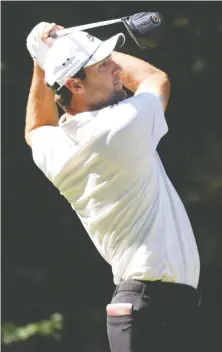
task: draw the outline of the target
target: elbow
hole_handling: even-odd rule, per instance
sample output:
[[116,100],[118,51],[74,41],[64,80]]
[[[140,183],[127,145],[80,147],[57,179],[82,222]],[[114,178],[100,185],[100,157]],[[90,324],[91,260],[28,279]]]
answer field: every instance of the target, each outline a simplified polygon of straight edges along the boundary
[[163,80],[164,84],[166,84],[170,89],[170,80],[168,75],[166,74],[168,73],[163,72]]
[[167,95],[169,100],[169,98],[171,89],[171,83],[169,78],[167,74],[164,73],[163,83],[163,87],[166,93],[166,97]]
[[26,144],[30,147],[31,147],[31,143],[30,138],[28,133],[25,133],[24,139],[25,139]]
[[161,74],[161,85],[160,83],[161,89],[161,96],[162,98],[164,111],[165,111],[168,105],[169,100],[170,96],[171,88],[171,83],[169,78],[167,74],[163,72]]
[[24,138],[27,145],[31,148],[31,142],[30,131],[29,131],[25,128],[24,134]]
[[165,84],[166,97],[165,110],[166,110],[169,100],[170,96],[171,88],[171,83],[167,75],[167,80]]
[[168,88],[169,90],[170,86],[170,80],[168,75],[164,71],[160,71],[158,72],[160,84],[163,86]]

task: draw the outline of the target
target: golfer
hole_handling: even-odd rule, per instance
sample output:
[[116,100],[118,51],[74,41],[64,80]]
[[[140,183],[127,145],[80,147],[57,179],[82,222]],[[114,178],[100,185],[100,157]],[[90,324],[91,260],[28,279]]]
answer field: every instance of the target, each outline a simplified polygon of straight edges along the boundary
[[[106,308],[107,314],[107,330],[111,352],[171,352],[192,351],[192,328],[199,301],[198,286],[200,266],[198,251],[191,225],[182,202],[167,175],[157,152],[158,143],[168,130],[164,114],[167,107],[170,91],[169,79],[165,73],[146,62],[134,57],[115,51],[124,44],[124,35],[120,33],[103,42],[85,32],[78,32],[55,39],[49,38],[50,31],[64,27],[42,22],[35,27],[27,38],[27,47],[34,61],[33,76],[27,104],[25,138],[32,151],[34,162],[67,200],[80,219],[85,229],[99,252],[111,266],[116,287],[112,298]],[[64,109],[64,114],[59,121],[56,102]],[[127,97],[126,89],[132,92],[131,96]]]

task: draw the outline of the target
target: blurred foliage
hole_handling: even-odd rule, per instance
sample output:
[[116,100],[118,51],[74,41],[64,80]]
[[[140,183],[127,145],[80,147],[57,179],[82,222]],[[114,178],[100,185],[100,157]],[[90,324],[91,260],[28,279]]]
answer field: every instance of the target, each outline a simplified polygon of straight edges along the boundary
[[53,335],[57,340],[59,337],[58,331],[62,329],[62,317],[60,313],[55,313],[51,315],[50,320],[45,320],[38,322],[28,324],[24,326],[17,326],[11,323],[4,323],[2,327],[2,339],[3,343],[7,345],[16,342],[26,340],[31,337],[35,335]]
[[[158,149],[168,174],[183,200],[191,220],[200,253],[201,265],[200,285],[202,289],[203,303],[201,310],[201,321],[198,327],[197,336],[200,346],[198,352],[221,351],[222,303],[222,220],[221,216],[222,202],[222,129],[221,106],[222,48],[222,2],[124,2],[76,2],[72,1],[6,2],[1,3],[2,13],[1,89],[2,95],[2,247],[2,317],[4,344],[4,352],[58,352],[73,349],[74,341],[76,352],[108,352],[105,319],[105,307],[111,297],[114,288],[111,269],[97,252],[71,208],[33,163],[30,150],[25,144],[23,135],[25,110],[32,74],[32,62],[26,50],[25,40],[32,27],[40,21],[56,22],[67,27],[116,18],[144,11],[159,11],[166,20],[166,34],[161,46],[149,51],[140,51],[128,35],[122,24],[93,29],[89,32],[103,39],[120,31],[127,35],[123,51],[148,61],[167,72],[171,80],[172,93],[166,115],[170,131],[162,140]],[[59,311],[64,321],[60,341],[54,339],[48,317]],[[40,334],[47,329],[51,333],[45,337]],[[40,327],[42,321],[48,321],[45,326],[45,330]],[[15,341],[19,336],[28,340]]]

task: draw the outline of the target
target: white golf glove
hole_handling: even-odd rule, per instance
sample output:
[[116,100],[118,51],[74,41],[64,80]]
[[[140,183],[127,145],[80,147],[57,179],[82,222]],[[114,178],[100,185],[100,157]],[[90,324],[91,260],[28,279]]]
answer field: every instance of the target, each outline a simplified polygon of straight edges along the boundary
[[28,36],[27,39],[26,45],[29,52],[34,61],[43,69],[44,69],[44,65],[45,57],[49,47],[49,45],[42,41],[41,37],[40,37],[44,30],[48,24],[49,23],[43,22],[41,22],[34,27]]

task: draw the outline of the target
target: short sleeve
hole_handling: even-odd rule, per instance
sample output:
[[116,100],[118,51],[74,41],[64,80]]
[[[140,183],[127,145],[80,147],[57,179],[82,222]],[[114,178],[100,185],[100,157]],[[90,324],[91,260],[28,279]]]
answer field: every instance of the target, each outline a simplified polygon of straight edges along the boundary
[[[150,137],[155,148],[156,148],[160,140],[167,132],[168,128],[164,114],[163,105],[162,107],[161,99],[155,91],[151,91],[141,90],[142,91],[137,91],[135,95],[129,98],[124,100],[115,106],[112,111],[112,115],[113,121],[116,121],[120,127],[128,124],[132,126],[134,133],[140,133],[144,136],[145,130],[148,139]],[[132,136],[132,129],[128,129]]]
[[60,173],[66,163],[74,153],[75,144],[70,140],[60,127],[44,126],[34,130],[30,132],[30,134],[32,145],[32,153],[34,162],[50,181],[53,182],[54,178]]
[[148,115],[152,115],[153,112],[153,124],[151,134],[151,135],[155,146],[156,148],[160,140],[168,131],[168,126],[166,122],[165,116],[161,99],[159,93],[156,88],[151,86],[147,88],[147,85],[141,85],[140,87],[135,93],[134,97],[138,97],[142,95],[144,103],[144,109],[148,109],[146,110],[149,111]]

